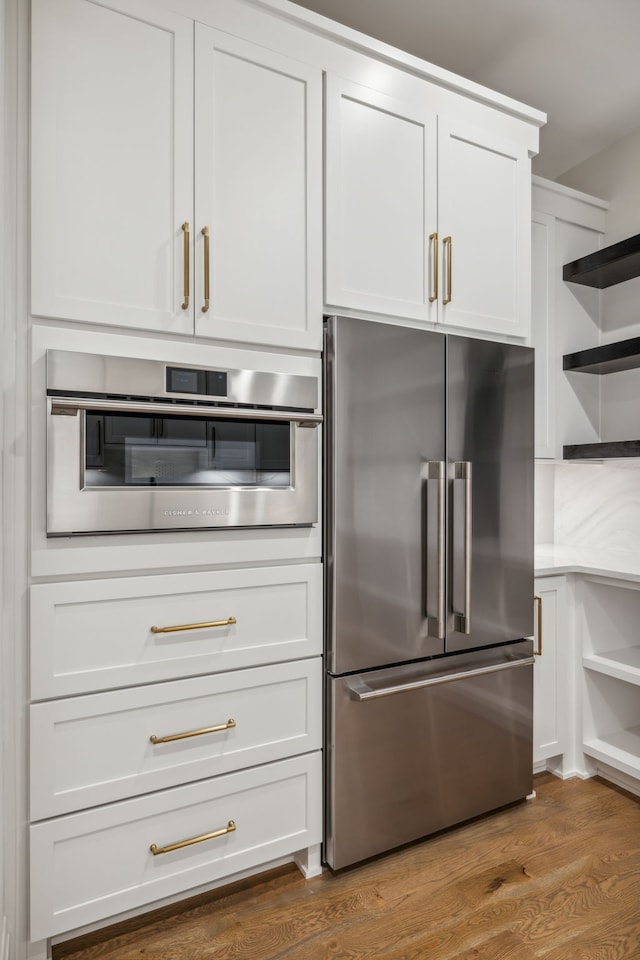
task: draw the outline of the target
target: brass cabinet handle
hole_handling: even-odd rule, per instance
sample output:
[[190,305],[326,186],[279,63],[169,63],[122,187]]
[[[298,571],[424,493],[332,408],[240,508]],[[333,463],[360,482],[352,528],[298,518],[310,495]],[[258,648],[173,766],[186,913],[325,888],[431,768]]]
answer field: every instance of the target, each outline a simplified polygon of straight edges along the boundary
[[228,730],[236,727],[236,721],[230,718],[226,723],[210,727],[159,737],[151,735],[149,739],[152,744],[161,744],[198,736]]
[[190,286],[189,253],[190,231],[189,223],[185,221],[182,225],[183,237],[183,275],[184,299],[181,308],[185,311],[189,306]]
[[429,235],[429,239],[432,243],[432,271],[433,281],[432,294],[429,298],[429,302],[433,302],[437,300],[438,296],[438,234],[436,232]]
[[452,237],[448,236],[443,239],[443,247],[447,247],[447,294],[443,299],[443,304],[447,304],[451,302],[452,296]]
[[204,238],[204,303],[202,307],[202,312],[205,313],[209,310],[210,304],[210,238],[209,229],[206,225],[201,231]]
[[166,853],[198,843],[219,837],[235,831],[237,826],[233,820],[229,820],[227,826],[216,831],[160,847],[155,844],[151,844],[149,849],[154,856]]
[[534,596],[534,600],[537,605],[537,640],[536,647],[533,652],[537,656],[541,656],[543,651],[542,648],[543,637],[542,614],[542,596]]
[[155,634],[175,632],[205,628],[219,627],[236,624],[237,622],[236,618],[232,616],[224,620],[176,625],[162,627],[154,626],[150,626],[150,631]]

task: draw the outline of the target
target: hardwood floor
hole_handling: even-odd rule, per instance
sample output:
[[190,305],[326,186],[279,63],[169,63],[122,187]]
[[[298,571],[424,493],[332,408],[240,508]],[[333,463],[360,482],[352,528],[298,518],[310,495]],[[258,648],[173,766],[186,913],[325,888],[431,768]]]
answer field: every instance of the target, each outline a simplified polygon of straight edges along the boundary
[[336,875],[327,872],[306,882],[294,867],[287,866],[209,894],[55,947],[54,960],[290,960],[362,960],[370,958],[389,960],[515,960],[610,960],[640,958],[640,800],[597,779],[561,781],[545,773],[534,780],[538,797]]

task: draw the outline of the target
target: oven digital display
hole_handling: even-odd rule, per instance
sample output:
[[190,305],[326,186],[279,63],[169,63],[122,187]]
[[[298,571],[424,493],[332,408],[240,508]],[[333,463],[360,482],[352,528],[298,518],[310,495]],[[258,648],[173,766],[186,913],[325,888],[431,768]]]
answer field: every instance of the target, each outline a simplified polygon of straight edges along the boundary
[[190,394],[204,396],[223,397],[227,396],[227,373],[222,371],[167,367],[166,372],[166,389],[168,393]]

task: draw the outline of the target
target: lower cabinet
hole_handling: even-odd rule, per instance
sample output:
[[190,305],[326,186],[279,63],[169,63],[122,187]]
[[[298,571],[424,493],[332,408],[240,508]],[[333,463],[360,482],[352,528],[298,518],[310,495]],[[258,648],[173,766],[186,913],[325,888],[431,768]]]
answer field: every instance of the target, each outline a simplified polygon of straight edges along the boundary
[[38,584],[31,587],[32,702],[30,709],[31,762],[30,781],[31,940],[36,941],[64,934],[286,857],[317,866],[322,832],[322,568],[319,562],[272,567],[91,581]]
[[33,825],[31,831],[31,940],[39,940],[256,866],[321,842],[321,752],[309,754],[109,805]]
[[571,673],[568,659],[570,651],[566,629],[566,581],[564,577],[546,577],[535,580],[536,628],[535,634],[534,705],[533,759],[535,769],[545,769],[552,758],[560,757],[568,750],[570,733],[569,720],[570,698],[568,689]]

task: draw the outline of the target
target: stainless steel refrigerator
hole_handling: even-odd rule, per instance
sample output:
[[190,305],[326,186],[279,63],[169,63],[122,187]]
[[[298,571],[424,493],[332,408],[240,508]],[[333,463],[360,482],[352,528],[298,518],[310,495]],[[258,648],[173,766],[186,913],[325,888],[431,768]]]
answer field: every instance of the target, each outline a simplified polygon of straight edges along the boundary
[[324,858],[335,870],[527,796],[532,791],[532,641],[533,599],[533,351],[528,348],[448,335],[353,318],[333,317],[326,322],[325,344],[326,763],[326,821]]

